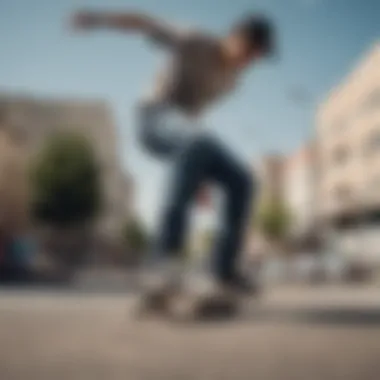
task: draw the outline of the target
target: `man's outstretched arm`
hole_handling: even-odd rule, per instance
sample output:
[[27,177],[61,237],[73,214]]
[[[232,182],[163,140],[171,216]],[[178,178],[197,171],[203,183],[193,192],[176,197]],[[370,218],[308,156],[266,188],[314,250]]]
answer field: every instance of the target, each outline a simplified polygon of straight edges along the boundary
[[80,11],[75,13],[72,20],[72,25],[75,29],[82,30],[86,30],[106,28],[129,32],[135,32],[147,35],[159,43],[168,47],[174,47],[179,43],[184,33],[169,25],[148,15],[141,13],[129,12],[131,13],[92,11]]

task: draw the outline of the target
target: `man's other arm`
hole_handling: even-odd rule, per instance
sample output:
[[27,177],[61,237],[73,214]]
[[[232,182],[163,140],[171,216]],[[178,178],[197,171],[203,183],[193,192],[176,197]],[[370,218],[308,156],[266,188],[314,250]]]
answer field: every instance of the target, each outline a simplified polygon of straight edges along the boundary
[[128,12],[114,12],[92,11],[80,11],[75,13],[71,21],[72,27],[77,30],[90,30],[106,28],[133,33],[140,33],[151,38],[156,42],[166,47],[176,47],[181,41],[185,33],[166,23],[153,17],[142,13]]

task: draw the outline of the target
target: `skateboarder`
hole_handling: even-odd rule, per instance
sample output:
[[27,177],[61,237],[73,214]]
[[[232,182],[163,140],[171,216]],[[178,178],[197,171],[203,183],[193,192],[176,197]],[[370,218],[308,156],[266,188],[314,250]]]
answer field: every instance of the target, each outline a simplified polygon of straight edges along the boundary
[[160,20],[145,14],[132,12],[120,13],[97,11],[82,11],[75,14],[73,23],[75,28],[84,30],[103,29],[113,29],[122,32],[134,33],[148,38],[167,52],[170,59],[167,67],[161,74],[151,94],[141,102],[138,108],[139,133],[144,147],[154,156],[174,163],[172,187],[160,226],[161,230],[158,236],[158,250],[162,256],[165,269],[162,273],[162,281],[155,291],[169,294],[170,289],[177,289],[184,241],[187,230],[188,214],[194,199],[200,193],[207,202],[207,187],[210,183],[221,189],[225,196],[223,222],[214,252],[214,275],[218,287],[244,293],[252,290],[252,283],[239,271],[238,262],[246,222],[251,210],[251,201],[256,189],[249,168],[244,166],[222,143],[202,130],[201,117],[213,103],[231,91],[249,65],[271,55],[274,49],[274,32],[271,22],[262,15],[250,15],[237,22],[228,34],[217,38],[211,34],[195,30],[178,29]]

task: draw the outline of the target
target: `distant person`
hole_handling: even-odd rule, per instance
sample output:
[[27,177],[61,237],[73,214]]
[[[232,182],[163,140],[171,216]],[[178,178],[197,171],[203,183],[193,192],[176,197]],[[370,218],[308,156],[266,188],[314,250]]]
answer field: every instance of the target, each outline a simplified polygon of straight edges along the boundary
[[[208,201],[208,184],[218,186],[225,194],[223,225],[215,248],[214,277],[218,286],[222,291],[246,293],[254,289],[254,283],[240,271],[238,264],[246,222],[251,210],[251,200],[256,191],[250,169],[242,164],[222,143],[202,130],[201,117],[209,107],[223,96],[232,91],[246,69],[252,64],[272,54],[274,49],[274,32],[271,22],[262,15],[250,15],[239,21],[226,36],[217,37],[205,32],[177,29],[153,17],[140,13],[117,13],[98,11],[80,11],[75,16],[73,22],[75,28],[81,30],[110,29],[146,36],[157,45],[165,49],[171,58],[169,64],[159,77],[150,96],[139,104],[138,113],[139,132],[143,145],[149,153],[158,158],[174,163],[174,172],[172,186],[160,228],[158,249],[164,261],[162,276],[154,291],[169,296],[180,289],[181,257],[184,250],[184,241],[188,228],[188,216],[193,200],[199,195],[203,203]],[[177,117],[177,124],[173,126],[173,114]]]

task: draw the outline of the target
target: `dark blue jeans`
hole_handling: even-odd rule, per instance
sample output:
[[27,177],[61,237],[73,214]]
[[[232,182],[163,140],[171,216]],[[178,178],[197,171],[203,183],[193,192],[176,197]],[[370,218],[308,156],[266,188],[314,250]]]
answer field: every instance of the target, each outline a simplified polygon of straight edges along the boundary
[[171,191],[160,225],[159,244],[159,251],[168,255],[179,255],[182,251],[188,229],[189,212],[199,186],[205,183],[213,183],[221,189],[225,197],[222,221],[213,256],[214,269],[216,277],[222,281],[228,280],[236,274],[239,255],[242,245],[247,219],[251,214],[251,202],[253,194],[253,189],[252,173],[239,162],[217,139],[204,135],[185,141],[178,137],[171,139],[161,137],[154,125],[159,118],[160,108],[149,108],[142,111],[141,139],[145,148],[155,156],[174,160],[174,170]]

